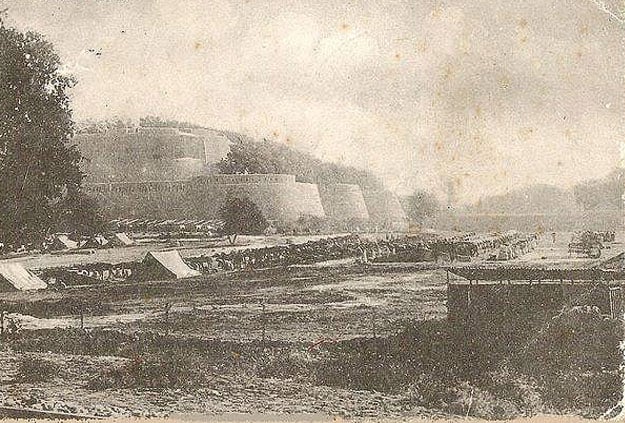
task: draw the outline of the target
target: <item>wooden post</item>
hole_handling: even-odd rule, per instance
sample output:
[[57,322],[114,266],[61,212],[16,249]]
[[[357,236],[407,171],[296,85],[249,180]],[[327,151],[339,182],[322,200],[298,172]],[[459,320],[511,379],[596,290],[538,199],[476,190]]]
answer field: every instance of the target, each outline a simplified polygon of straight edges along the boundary
[[165,324],[166,332],[168,335],[170,331],[169,318],[169,313],[172,305],[170,304],[172,303],[166,303],[165,306]]
[[372,310],[372,316],[373,320],[372,323],[373,335],[374,339],[377,339],[377,333],[376,321],[377,319],[375,306]]
[[264,301],[262,304],[262,344],[263,350],[265,349],[266,329],[266,316],[265,311],[266,313],[266,307]]

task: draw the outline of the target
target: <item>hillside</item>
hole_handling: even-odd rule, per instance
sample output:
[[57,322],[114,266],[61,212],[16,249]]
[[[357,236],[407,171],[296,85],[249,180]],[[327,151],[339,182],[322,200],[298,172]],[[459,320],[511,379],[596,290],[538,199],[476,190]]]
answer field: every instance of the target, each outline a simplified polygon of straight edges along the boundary
[[603,178],[583,182],[568,190],[549,185],[533,185],[500,195],[485,197],[476,203],[460,209],[443,211],[433,219],[432,224],[440,229],[456,229],[482,231],[515,229],[528,231],[575,230],[621,230],[622,224],[623,170],[616,170]]
[[298,151],[287,146],[266,140],[260,142],[239,134],[229,133],[229,138],[232,142],[229,153],[216,165],[220,173],[281,173],[294,174],[299,182],[316,183],[321,185],[338,183],[353,184],[375,189],[383,189],[383,184],[376,176],[369,172],[351,167],[322,161],[309,154]]
[[622,209],[623,205],[622,199],[625,189],[625,170],[618,169],[613,171],[605,177],[600,179],[590,180],[575,186],[573,191],[577,202],[584,210],[617,209]]
[[158,118],[149,117],[140,120],[137,125],[127,121],[98,122],[82,124],[73,140],[85,158],[83,169],[87,176],[87,182],[131,182],[165,180],[180,180],[204,173],[281,173],[294,174],[298,181],[323,184],[346,183],[377,189],[383,188],[381,181],[371,173],[350,167],[323,161],[287,146],[264,140],[259,142],[239,133],[200,127],[189,123],[162,120]]
[[465,212],[477,214],[570,214],[585,211],[597,211],[618,210],[622,209],[622,199],[624,191],[625,171],[619,169],[611,172],[603,178],[585,181],[576,185],[570,191],[550,185],[533,185],[500,195],[486,197],[474,204],[467,207]]
[[575,197],[571,191],[559,188],[554,186],[541,184],[528,186],[505,194],[486,197],[481,199],[473,205],[467,207],[467,212],[477,214],[508,214],[512,215],[525,214],[569,214],[578,211],[580,207],[576,202]]

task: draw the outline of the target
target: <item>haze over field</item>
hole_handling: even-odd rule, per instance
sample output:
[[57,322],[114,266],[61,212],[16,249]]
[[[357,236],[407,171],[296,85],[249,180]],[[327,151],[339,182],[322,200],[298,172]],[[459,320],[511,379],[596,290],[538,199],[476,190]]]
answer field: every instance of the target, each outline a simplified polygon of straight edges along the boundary
[[55,45],[67,69],[80,81],[72,93],[76,120],[157,115],[280,141],[323,158],[370,169],[380,175],[391,188],[403,194],[421,186],[444,194],[450,181],[456,186],[459,201],[474,201],[486,194],[501,193],[527,184],[540,183],[569,187],[582,180],[604,176],[618,164],[618,142],[624,138],[625,26],[588,0],[528,0],[511,3],[492,0],[364,2],[285,0],[250,2],[189,0],[182,2],[163,0],[122,1],[70,0],[63,1],[5,0],[0,5],[8,8],[7,23],[44,33]]

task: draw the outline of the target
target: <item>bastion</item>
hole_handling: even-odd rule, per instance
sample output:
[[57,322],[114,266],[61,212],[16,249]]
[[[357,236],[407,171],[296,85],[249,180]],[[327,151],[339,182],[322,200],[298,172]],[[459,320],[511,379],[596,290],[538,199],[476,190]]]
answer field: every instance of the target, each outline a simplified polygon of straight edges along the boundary
[[320,185],[319,190],[323,207],[327,217],[333,220],[340,221],[358,220],[365,221],[369,219],[369,215],[360,186],[351,184],[330,184],[328,185]]
[[364,200],[368,211],[371,224],[378,229],[390,229],[396,231],[406,231],[408,228],[408,220],[399,200],[395,194],[387,190],[378,190],[364,189],[363,194]]

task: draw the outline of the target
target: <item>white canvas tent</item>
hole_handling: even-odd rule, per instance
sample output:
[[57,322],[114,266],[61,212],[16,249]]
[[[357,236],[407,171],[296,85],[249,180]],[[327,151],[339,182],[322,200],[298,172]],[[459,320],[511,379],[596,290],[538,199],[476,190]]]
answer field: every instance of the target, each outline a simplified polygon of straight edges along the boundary
[[109,242],[103,235],[95,235],[86,241],[81,247],[91,247],[98,248],[106,246]]
[[53,249],[75,249],[79,247],[79,243],[69,238],[69,236],[65,234],[59,234],[54,237],[54,240],[52,246]]
[[154,252],[148,252],[142,262],[146,278],[165,279],[171,278],[178,279],[200,276],[200,272],[190,268],[185,264],[177,250],[172,251]]
[[26,269],[19,263],[0,263],[0,279],[1,283],[0,290],[4,291],[17,290],[23,291],[28,290],[38,290],[47,288],[47,284],[38,277]]
[[115,233],[109,240],[110,245],[115,246],[130,246],[135,244],[133,240],[129,238],[127,234],[123,232],[121,233]]

